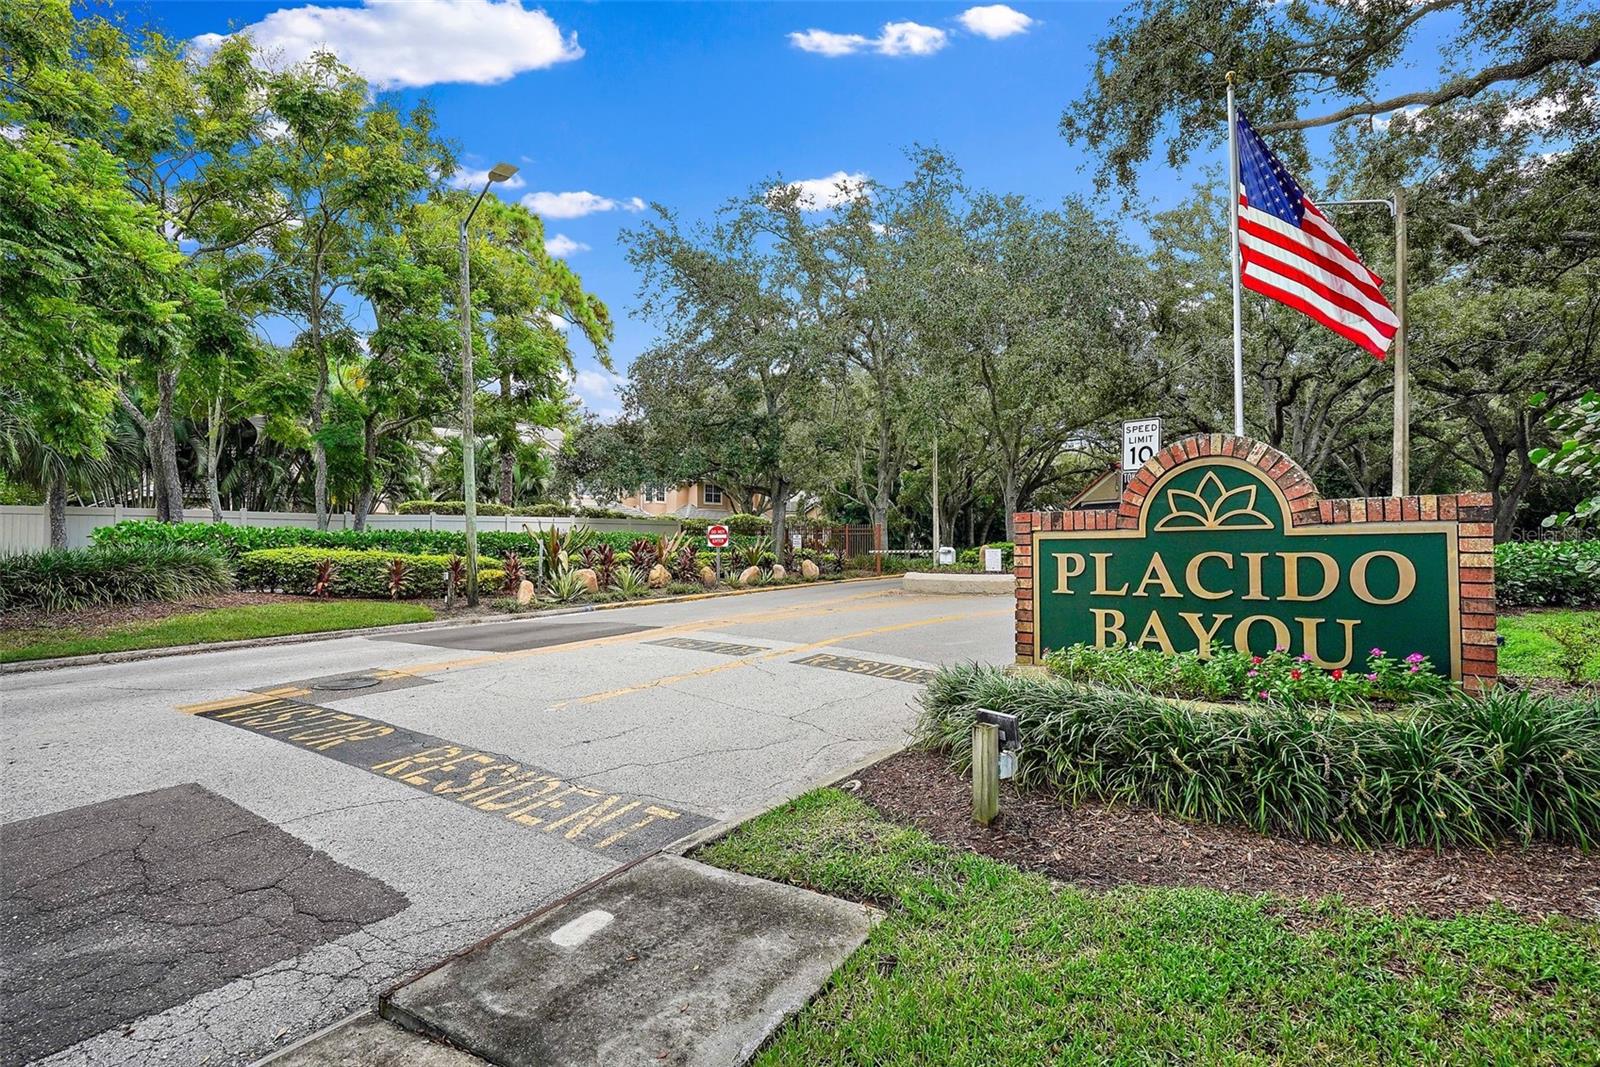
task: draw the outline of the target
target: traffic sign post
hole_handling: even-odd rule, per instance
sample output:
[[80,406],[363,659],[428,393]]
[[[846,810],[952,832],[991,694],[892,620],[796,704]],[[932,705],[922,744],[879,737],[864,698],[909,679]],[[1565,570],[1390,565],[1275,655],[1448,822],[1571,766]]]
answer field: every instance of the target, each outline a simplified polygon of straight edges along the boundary
[[715,569],[718,582],[722,581],[722,574],[720,560],[720,550],[728,545],[730,540],[730,531],[726,525],[714,524],[707,527],[707,544],[715,550]]

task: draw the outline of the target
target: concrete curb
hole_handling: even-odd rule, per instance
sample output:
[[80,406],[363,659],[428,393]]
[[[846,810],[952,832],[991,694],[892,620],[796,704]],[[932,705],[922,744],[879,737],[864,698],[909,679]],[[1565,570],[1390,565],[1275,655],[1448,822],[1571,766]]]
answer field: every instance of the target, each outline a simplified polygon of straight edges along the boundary
[[907,749],[912,742],[908,741],[879,750],[841,770],[811,781],[790,791],[778,800],[764,806],[749,809],[680,838],[663,846],[659,851],[685,856],[727,836],[746,823],[777,809],[814,790],[835,786],[849,779]]
[[954,595],[968,594],[1010,596],[1015,593],[1015,578],[1009,573],[946,573],[908,572],[904,577],[904,587],[907,592]]
[[509,614],[475,615],[418,623],[409,623],[285,635],[220,642],[131,650],[0,664],[0,676],[74,667],[123,663],[201,653],[314,642],[369,635],[419,632],[456,626],[521,621],[540,618],[561,617],[615,609],[663,605],[753,594],[889,580],[900,575],[876,575],[780,586],[762,586],[659,598],[630,600]]

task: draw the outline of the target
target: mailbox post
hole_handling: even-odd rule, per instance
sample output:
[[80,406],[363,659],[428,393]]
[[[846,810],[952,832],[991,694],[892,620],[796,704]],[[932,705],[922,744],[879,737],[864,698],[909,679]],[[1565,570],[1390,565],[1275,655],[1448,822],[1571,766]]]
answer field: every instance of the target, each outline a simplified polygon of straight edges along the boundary
[[978,708],[975,718],[972,753],[973,817],[980,825],[988,826],[999,813],[999,781],[1013,776],[1016,764],[1016,755],[1020,747],[1020,733],[1017,716]]

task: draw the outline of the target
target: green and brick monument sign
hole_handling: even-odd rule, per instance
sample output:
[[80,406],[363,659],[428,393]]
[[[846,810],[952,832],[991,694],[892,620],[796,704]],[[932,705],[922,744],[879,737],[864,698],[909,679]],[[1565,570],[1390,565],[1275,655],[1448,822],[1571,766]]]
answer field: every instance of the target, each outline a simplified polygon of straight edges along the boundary
[[1418,651],[1453,677],[1479,684],[1496,676],[1491,503],[1486,494],[1320,500],[1308,476],[1283,453],[1262,443],[1228,435],[1206,435],[1175,442],[1134,474],[1116,508],[1017,515],[1017,650],[1019,662],[1036,663],[1045,651],[1079,643],[1102,648],[1126,644],[1172,652],[1230,649],[1259,655],[1281,647],[1327,668],[1362,666],[1373,647],[1399,657]]

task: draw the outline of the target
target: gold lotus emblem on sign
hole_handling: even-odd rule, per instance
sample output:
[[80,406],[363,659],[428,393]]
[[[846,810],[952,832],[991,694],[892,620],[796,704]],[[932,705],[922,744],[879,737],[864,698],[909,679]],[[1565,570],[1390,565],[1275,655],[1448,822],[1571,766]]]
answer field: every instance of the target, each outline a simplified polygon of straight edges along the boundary
[[1155,525],[1156,530],[1273,529],[1273,524],[1270,518],[1255,509],[1258,485],[1250,484],[1227,490],[1214,471],[1207,471],[1194,491],[1172,488],[1167,489],[1167,499],[1170,512]]

